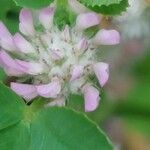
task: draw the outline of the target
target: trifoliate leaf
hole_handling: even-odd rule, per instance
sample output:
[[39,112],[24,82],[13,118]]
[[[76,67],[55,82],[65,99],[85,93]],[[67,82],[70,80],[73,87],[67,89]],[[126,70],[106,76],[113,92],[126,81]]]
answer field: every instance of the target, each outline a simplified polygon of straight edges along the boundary
[[123,0],[78,0],[78,1],[87,6],[93,6],[91,7],[96,6],[102,6],[103,5],[108,6],[112,4],[118,4]]
[[79,1],[92,10],[98,13],[100,13],[106,15],[118,15],[122,12],[127,10],[125,9],[129,6],[128,1],[129,0],[116,0],[112,1],[108,0],[105,0],[105,4],[104,1],[101,1],[99,0],[100,1],[98,4],[98,2],[99,1],[97,0],[97,3],[95,1],[93,5],[92,3],[91,5],[88,3],[83,2],[86,0],[79,0]]
[[24,7],[37,9],[40,8],[45,7],[51,4],[54,0],[14,0],[15,3],[19,6]]
[[50,108],[43,107],[43,100],[36,101],[32,103],[32,104],[28,106],[24,103],[22,99],[20,98],[8,88],[2,84],[0,84],[0,150],[60,150],[101,150],[99,149],[106,150],[112,150],[113,148],[107,137],[95,123],[90,120],[84,115],[67,108],[50,107]]

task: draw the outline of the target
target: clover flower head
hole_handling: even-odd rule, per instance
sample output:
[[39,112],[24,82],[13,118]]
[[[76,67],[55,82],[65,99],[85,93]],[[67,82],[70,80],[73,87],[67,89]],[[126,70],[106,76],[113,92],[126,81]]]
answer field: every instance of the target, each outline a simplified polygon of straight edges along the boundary
[[[8,76],[12,76],[16,77],[16,82],[11,82],[11,89],[27,101],[31,100],[38,96],[53,99],[49,105],[65,105],[66,98],[70,93],[75,94],[83,94],[85,101],[85,111],[92,111],[96,109],[100,99],[99,95],[100,95],[99,91],[89,77],[95,75],[97,78],[101,87],[105,85],[109,77],[109,64],[102,62],[98,62],[96,55],[96,51],[98,51],[100,45],[111,45],[118,44],[120,39],[119,33],[114,30],[110,30],[102,29],[96,33],[95,37],[89,38],[84,35],[84,30],[99,24],[102,17],[93,12],[84,13],[77,16],[76,23],[72,28],[67,25],[63,30],[58,29],[56,25],[54,25],[53,20],[55,11],[54,7],[50,6],[39,11],[38,18],[35,23],[32,13],[29,9],[22,9],[19,18],[20,21],[19,26],[20,33],[12,35],[1,21],[0,24],[0,44],[1,48],[0,53],[0,66],[3,67]],[[40,26],[40,30],[37,28]]]

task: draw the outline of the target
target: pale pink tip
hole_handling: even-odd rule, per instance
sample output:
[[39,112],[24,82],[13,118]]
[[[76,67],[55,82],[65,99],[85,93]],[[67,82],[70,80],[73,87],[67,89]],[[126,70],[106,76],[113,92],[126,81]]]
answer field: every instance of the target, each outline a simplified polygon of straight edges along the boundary
[[57,97],[61,90],[61,86],[59,81],[55,80],[53,81],[52,82],[48,84],[40,85],[36,86],[38,94],[43,97],[48,98],[57,98]]
[[99,91],[94,87],[89,85],[85,85],[83,88],[83,91],[85,103],[85,111],[88,112],[93,111],[98,107],[100,99],[99,95]]
[[17,50],[16,49],[15,44],[14,44],[12,36],[4,24],[0,21],[0,43],[1,47],[9,51]]
[[19,19],[20,21],[19,28],[22,33],[28,36],[28,35],[33,36],[34,36],[35,32],[34,26],[33,23],[32,12],[30,10],[26,9],[22,9],[20,13]]
[[101,62],[94,64],[93,68],[97,78],[98,78],[99,84],[103,87],[106,83],[108,81],[109,75],[109,65],[106,63]]
[[44,70],[43,65],[39,63],[32,62],[28,62],[16,59],[17,64],[21,67],[24,72],[29,74],[34,75],[42,74]]
[[28,101],[29,101],[38,96],[36,89],[34,85],[25,84],[17,83],[12,82],[11,85],[11,89],[17,94],[21,96]]
[[34,53],[35,51],[34,47],[30,44],[31,43],[27,41],[23,36],[18,33],[17,32],[14,36],[14,40],[15,44],[19,50],[20,51],[26,54],[29,53]]
[[84,38],[82,39],[77,43],[76,48],[79,52],[83,53],[88,47],[88,43],[86,39]]
[[63,58],[63,54],[61,50],[58,49],[54,50],[56,49],[50,51],[52,59],[55,60],[59,60]]
[[12,68],[4,68],[5,72],[8,76],[12,76],[19,77],[25,75],[25,73],[20,70],[19,70]]
[[51,44],[51,42],[49,42],[51,37],[47,34],[43,34],[42,36],[41,34],[41,39],[44,44],[49,47]]
[[76,22],[76,24],[77,28],[82,29],[86,29],[93,26],[98,25],[100,23],[101,17],[95,13],[93,12],[89,12],[91,13],[86,13],[78,15]]
[[63,98],[59,98],[61,99],[55,99],[51,102],[46,105],[46,107],[59,106],[60,107],[65,106],[65,99]]
[[76,0],[69,0],[68,2],[71,9],[73,11],[78,14],[89,12],[89,9],[86,8],[88,7],[86,7],[82,4]]
[[40,11],[39,18],[40,23],[44,26],[45,29],[50,29],[53,23],[54,9],[53,7],[48,7],[46,8],[45,8]]
[[0,58],[0,67],[4,68],[2,67],[4,67],[4,64],[2,60],[1,59],[1,55]]
[[0,38],[7,38],[12,36],[6,27],[3,23],[3,22],[0,21]]
[[70,81],[73,81],[81,77],[83,73],[84,69],[84,67],[80,65],[76,65],[75,67],[74,65],[72,72],[71,73],[71,77]]
[[5,51],[0,51],[0,54],[1,66],[4,68],[8,75],[18,76],[19,75],[23,75],[24,73],[21,68],[15,61],[15,60],[10,57]]
[[67,25],[66,24],[64,31],[62,32],[62,36],[63,40],[68,41],[70,41],[71,38],[69,26]]
[[94,42],[98,45],[112,45],[119,44],[120,40],[120,35],[118,31],[114,30],[107,30],[103,29],[99,31],[96,35],[94,39]]

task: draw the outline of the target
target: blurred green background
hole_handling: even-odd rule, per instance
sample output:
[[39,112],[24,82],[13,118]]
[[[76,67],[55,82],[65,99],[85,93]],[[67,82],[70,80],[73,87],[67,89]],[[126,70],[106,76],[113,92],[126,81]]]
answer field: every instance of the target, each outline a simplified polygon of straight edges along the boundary
[[[105,20],[105,16],[102,23],[104,27],[111,27],[115,28],[119,30],[122,36],[121,44],[116,47],[101,47],[100,56],[101,58],[110,64],[110,78],[108,83],[103,90],[101,98],[101,103],[99,108],[94,112],[88,114],[89,117],[95,121],[106,131],[108,135],[116,145],[116,149],[131,150],[150,150],[150,30],[150,5],[148,0],[141,7],[138,6],[141,12],[140,14],[135,14],[135,16],[125,18],[123,15],[119,18],[117,16],[112,18]],[[0,18],[6,25],[13,34],[18,30],[18,15],[20,8],[16,6],[12,0],[0,0]],[[83,112],[83,101],[81,97],[77,96],[72,96],[68,106]],[[2,69],[0,69],[0,80],[6,84],[9,80]],[[129,14],[134,12],[130,11]]]

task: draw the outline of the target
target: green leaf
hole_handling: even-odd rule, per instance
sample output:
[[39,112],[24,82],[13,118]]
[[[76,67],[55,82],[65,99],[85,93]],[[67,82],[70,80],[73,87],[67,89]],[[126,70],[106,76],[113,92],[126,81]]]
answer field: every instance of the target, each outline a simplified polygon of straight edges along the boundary
[[128,130],[133,132],[133,131],[141,134],[147,137],[150,137],[150,120],[149,116],[147,117],[140,115],[130,115],[128,116],[124,116],[122,119],[124,123],[124,124]]
[[11,0],[0,0],[0,20],[4,22],[4,23],[8,28],[10,31],[14,33],[15,32],[18,30],[18,24],[19,24],[18,20],[18,16],[20,8],[16,6],[14,2]]
[[149,64],[150,57],[150,53],[149,51],[145,51],[147,52],[144,55],[140,55],[140,57],[133,58],[132,62],[132,64],[130,60],[130,68],[129,70],[134,80],[133,80],[129,91],[126,96],[121,99],[117,105],[116,109],[116,113],[117,117],[119,116],[122,120],[127,130],[130,131],[150,137],[150,91],[150,62]]
[[122,0],[120,3],[116,4],[112,4],[108,6],[103,5],[99,7],[100,6],[97,6],[91,7],[92,10],[98,13],[100,13],[106,15],[118,15],[122,13],[120,12],[126,11],[126,9],[129,5],[128,4],[128,0]]
[[75,150],[79,149],[84,150],[90,150],[92,149],[97,150],[101,149],[106,150],[112,150],[113,148],[108,139],[95,123],[90,120],[84,115],[82,113],[78,113],[70,109],[66,108],[61,108],[55,107],[47,108],[43,107],[43,101],[41,100],[33,102],[30,106],[25,105],[23,101],[15,94],[9,89],[2,84],[0,84],[0,112],[1,110],[0,117],[0,150],[10,150],[8,149],[16,150],[42,150]]
[[7,78],[5,73],[3,69],[0,68],[0,81],[3,81]]
[[68,1],[66,0],[57,0],[57,5],[54,18],[54,22],[58,27],[59,29],[63,29],[66,25],[70,25],[70,26],[74,24],[75,22],[76,16],[74,12],[68,7]]
[[2,130],[0,130],[0,149],[3,150],[29,150],[29,148],[28,148],[30,144],[30,126],[27,125],[22,122],[19,123],[14,125],[9,127],[10,128],[6,128]]
[[112,4],[118,4],[123,0],[77,0],[79,1],[83,4],[85,4],[87,6],[93,6],[91,7],[96,6],[102,6],[103,5],[108,6]]
[[144,81],[140,81],[136,83],[135,83],[134,87],[133,87],[125,98],[124,100],[120,101],[121,102],[116,105],[118,105],[116,109],[117,113],[117,114],[121,115],[140,114],[145,116],[149,116],[150,114],[150,100],[149,102],[150,95],[150,91],[149,93],[150,89],[150,80],[144,80],[146,81],[142,80]]
[[140,57],[140,59],[138,56],[136,60],[134,60],[134,63],[130,70],[130,71],[134,76],[135,77],[139,80],[141,80],[141,78],[146,79],[146,78],[149,79],[150,73],[150,62],[149,64],[150,57],[150,53],[149,49],[148,49],[145,54]]
[[[48,150],[49,148],[52,150],[75,150],[79,149],[84,150],[92,150],[90,149],[98,150],[102,148],[104,150],[111,150],[112,148],[111,146],[106,139],[105,135],[102,132],[94,123],[89,120],[83,115],[75,112],[69,109],[63,108],[52,108],[50,109],[46,109],[41,111],[36,119],[31,123],[31,127],[32,137],[30,137],[34,140],[31,142],[31,149],[35,150],[40,149]],[[36,144],[39,143],[38,145]]]
[[21,120],[23,114],[23,110],[25,105],[23,103],[22,99],[17,96],[8,88],[1,83],[0,84],[0,129],[2,129],[14,124],[15,124]]
[[[113,111],[114,107],[112,102],[111,104],[111,102],[107,100],[107,97],[103,90],[101,92],[101,99],[99,107],[94,111],[86,113],[90,119],[94,121],[95,122],[100,125],[107,119],[111,116],[114,110]],[[84,112],[85,111],[84,108],[84,100],[83,96],[75,95],[70,95],[69,98],[69,100],[67,104],[68,107],[78,111],[80,112]]]
[[14,0],[17,5],[23,7],[31,8],[36,9],[40,8],[45,7],[51,4],[54,0],[35,0],[37,1],[33,0]]
[[92,0],[90,1],[94,3],[87,3],[87,1],[85,0],[79,0],[79,1],[92,10],[98,13],[100,13],[106,15],[117,15],[122,14],[120,13],[127,10],[125,9],[129,6],[128,1],[129,0],[116,0],[110,1],[111,0],[106,0],[100,1],[102,0],[92,1]]

